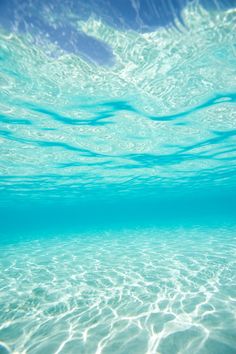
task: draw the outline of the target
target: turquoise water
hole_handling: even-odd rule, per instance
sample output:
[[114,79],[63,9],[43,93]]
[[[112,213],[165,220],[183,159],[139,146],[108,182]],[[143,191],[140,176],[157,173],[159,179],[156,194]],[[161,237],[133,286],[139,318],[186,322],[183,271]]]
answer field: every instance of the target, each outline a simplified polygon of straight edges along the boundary
[[3,270],[0,282],[1,296],[1,317],[0,336],[18,353],[157,353],[235,353],[236,307],[236,227],[204,228],[195,226],[188,229],[180,228],[151,228],[116,231],[110,230],[95,233],[87,232],[71,235],[59,235],[2,246],[0,266]]
[[11,0],[0,3],[0,278],[0,354],[111,354],[232,354],[236,353],[236,118],[235,108],[236,96],[236,9],[233,1],[129,1],[97,1],[37,2]]

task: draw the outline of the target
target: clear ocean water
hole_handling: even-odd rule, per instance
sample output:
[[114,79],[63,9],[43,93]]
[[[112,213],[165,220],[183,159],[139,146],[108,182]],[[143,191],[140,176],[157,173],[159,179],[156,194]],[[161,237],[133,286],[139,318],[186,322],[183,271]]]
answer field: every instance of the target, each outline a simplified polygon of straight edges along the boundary
[[0,0],[0,354],[236,354],[236,46],[236,4],[234,0],[198,1],[176,0],[113,0],[61,1]]

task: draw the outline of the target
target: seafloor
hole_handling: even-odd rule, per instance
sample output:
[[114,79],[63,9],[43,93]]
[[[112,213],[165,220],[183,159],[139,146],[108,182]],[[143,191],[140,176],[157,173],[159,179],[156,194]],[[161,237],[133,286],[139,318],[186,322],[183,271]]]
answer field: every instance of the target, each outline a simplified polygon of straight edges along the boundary
[[46,237],[34,237],[25,241],[4,243],[1,247],[0,270],[0,338],[14,353],[41,354],[50,353],[73,354],[92,353],[141,354],[145,353],[178,354],[236,354],[236,227],[210,228],[197,226],[185,228],[154,228],[115,230]]

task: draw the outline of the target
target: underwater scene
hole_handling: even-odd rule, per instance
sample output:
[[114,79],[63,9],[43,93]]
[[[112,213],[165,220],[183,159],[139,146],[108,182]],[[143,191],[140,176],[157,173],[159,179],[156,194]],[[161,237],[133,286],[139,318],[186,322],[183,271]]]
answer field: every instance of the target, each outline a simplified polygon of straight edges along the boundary
[[0,0],[0,354],[236,354],[236,0]]

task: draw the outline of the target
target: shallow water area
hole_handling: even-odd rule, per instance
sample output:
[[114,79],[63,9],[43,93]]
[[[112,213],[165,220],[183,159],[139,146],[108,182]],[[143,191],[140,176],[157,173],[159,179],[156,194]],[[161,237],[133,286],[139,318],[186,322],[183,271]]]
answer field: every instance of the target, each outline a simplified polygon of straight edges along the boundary
[[30,241],[2,245],[0,265],[1,270],[0,291],[0,337],[11,349],[15,353],[39,354],[48,353],[124,353],[137,354],[150,353],[173,354],[177,353],[226,354],[234,354],[236,349],[236,227],[232,226],[212,229],[198,226],[190,228],[154,228],[107,231],[69,235],[58,235],[48,239],[34,237]]
[[0,0],[0,298],[0,354],[236,354],[236,117],[235,113],[236,93],[236,9],[234,0],[65,0]]

